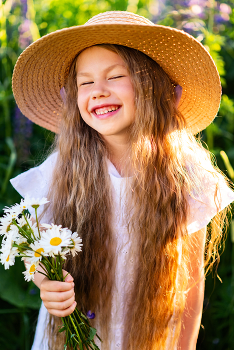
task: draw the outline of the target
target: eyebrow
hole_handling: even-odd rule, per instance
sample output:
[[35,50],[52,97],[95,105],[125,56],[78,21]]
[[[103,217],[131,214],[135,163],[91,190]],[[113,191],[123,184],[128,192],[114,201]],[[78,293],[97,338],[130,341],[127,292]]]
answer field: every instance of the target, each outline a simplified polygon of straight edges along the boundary
[[[108,72],[112,70],[116,67],[118,66],[122,67],[126,69],[126,66],[121,64],[116,64],[112,65],[108,67],[103,71]],[[88,72],[81,72],[77,74],[77,77],[88,76],[92,75]]]

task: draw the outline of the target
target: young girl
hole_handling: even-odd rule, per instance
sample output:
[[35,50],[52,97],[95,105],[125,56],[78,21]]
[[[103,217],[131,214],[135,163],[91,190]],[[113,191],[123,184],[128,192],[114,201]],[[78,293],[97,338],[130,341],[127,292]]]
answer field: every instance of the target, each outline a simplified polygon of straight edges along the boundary
[[[36,123],[57,133],[54,151],[44,163],[11,180],[12,184],[22,196],[49,197],[50,204],[42,213],[41,222],[54,222],[77,232],[83,238],[83,251],[74,258],[67,259],[65,270],[70,272],[65,282],[50,281],[38,272],[35,276],[35,284],[39,287],[43,303],[39,317],[33,349],[63,349],[63,338],[58,332],[59,317],[71,314],[75,306],[94,317],[93,323],[102,339],[101,350],[128,349],[134,350],[171,349],[195,350],[200,325],[204,291],[204,267],[210,268],[218,258],[218,249],[226,216],[225,208],[234,200],[234,193],[230,190],[224,177],[211,163],[209,154],[193,136],[211,123],[218,110],[221,92],[219,77],[212,58],[199,42],[184,32],[171,28],[155,25],[145,18],[126,12],[108,12],[96,16],[83,25],[54,32],[31,44],[18,59],[13,76],[13,89],[16,100],[23,113]],[[205,228],[214,216],[209,232]]]

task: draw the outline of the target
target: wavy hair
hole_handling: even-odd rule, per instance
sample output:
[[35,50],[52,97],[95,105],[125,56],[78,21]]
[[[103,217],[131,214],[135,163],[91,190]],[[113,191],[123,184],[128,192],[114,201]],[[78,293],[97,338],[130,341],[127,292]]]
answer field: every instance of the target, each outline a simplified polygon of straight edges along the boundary
[[[129,166],[132,173],[127,199],[126,215],[130,238],[134,243],[133,248],[136,262],[134,286],[132,290],[125,321],[124,349],[133,350],[139,349],[146,350],[162,349],[177,342],[180,332],[182,315],[186,299],[186,290],[189,278],[188,266],[188,238],[186,226],[189,208],[187,195],[202,191],[201,169],[206,162],[211,166],[206,171],[210,176],[218,178],[218,171],[211,164],[210,155],[186,128],[186,121],[177,108],[173,82],[156,62],[141,52],[127,47],[106,44],[101,46],[120,55],[128,68],[135,92],[135,120],[130,129],[130,147],[126,159],[131,159]],[[77,107],[76,58],[70,68],[65,88],[66,96],[60,133],[56,140],[55,149],[59,151],[50,192],[54,222],[70,228],[81,236],[83,241],[83,251],[74,258],[70,257],[65,267],[74,278],[77,307],[86,313],[90,309],[101,315],[98,332],[103,340],[102,349],[109,349],[108,339],[112,293],[115,274],[115,252],[116,244],[113,238],[111,222],[114,214],[111,207],[112,195],[106,160],[109,155],[107,147],[101,135],[84,122]],[[209,269],[219,258],[218,250],[227,213],[224,211],[216,217],[209,233],[206,248],[205,264]],[[63,349],[63,338],[57,331],[58,319],[51,316],[49,331],[51,349]],[[178,271],[184,278],[178,279]]]

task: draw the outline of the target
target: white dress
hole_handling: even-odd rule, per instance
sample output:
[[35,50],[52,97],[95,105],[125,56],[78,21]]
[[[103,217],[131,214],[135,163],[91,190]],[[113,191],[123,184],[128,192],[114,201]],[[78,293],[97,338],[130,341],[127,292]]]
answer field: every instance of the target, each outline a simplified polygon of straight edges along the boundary
[[[117,262],[115,276],[115,285],[113,295],[111,318],[111,332],[110,337],[111,341],[110,350],[123,350],[122,344],[123,330],[123,322],[126,303],[126,296],[130,294],[131,288],[133,284],[134,266],[134,259],[131,253],[131,243],[124,219],[125,187],[126,180],[120,176],[112,163],[108,159],[108,170],[111,181],[114,201],[115,216],[113,220],[113,232],[116,238],[117,246]],[[221,175],[218,180],[218,187],[219,207],[214,201],[214,194],[216,190],[217,181],[207,172],[200,176],[205,189],[202,193],[194,193],[193,198],[189,195],[189,215],[187,225],[188,234],[191,234],[205,227],[216,214],[218,210],[222,210],[234,200],[234,193],[226,184]],[[12,184],[22,197],[28,195],[32,197],[39,198],[46,197],[49,189],[52,173],[54,167],[56,162],[57,153],[54,153],[44,162],[40,166],[33,168],[11,180]],[[40,311],[32,350],[48,350],[46,339],[44,336],[44,331],[47,321],[48,313],[42,302]],[[50,214],[47,213],[40,222],[49,223],[53,222]],[[40,208],[39,215],[44,208]]]

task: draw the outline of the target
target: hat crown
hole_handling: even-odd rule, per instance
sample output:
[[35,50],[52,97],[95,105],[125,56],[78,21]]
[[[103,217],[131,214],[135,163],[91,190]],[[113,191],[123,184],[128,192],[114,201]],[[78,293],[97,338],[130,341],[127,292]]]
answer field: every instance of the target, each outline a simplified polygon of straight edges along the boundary
[[130,12],[124,11],[106,11],[108,12],[101,13],[96,15],[90,19],[84,24],[86,25],[107,24],[122,24],[143,25],[147,25],[154,26],[154,25],[151,21],[146,18],[136,14]]

